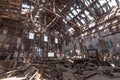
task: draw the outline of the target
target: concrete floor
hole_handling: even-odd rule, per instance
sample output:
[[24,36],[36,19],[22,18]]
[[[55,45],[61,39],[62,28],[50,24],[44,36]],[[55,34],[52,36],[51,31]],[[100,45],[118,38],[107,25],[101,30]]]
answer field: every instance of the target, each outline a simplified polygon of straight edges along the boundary
[[[72,70],[68,68],[63,68],[67,71],[65,72],[63,72],[64,79],[67,80],[82,80],[84,79],[78,76],[76,76],[72,73],[73,71]],[[106,76],[97,74],[98,75],[95,75],[85,80],[120,80],[120,78],[110,78]],[[118,74],[120,74],[119,72]],[[62,67],[63,67],[63,66],[62,65]]]
[[[120,80],[120,78],[110,78],[100,75],[96,75],[87,79],[85,80]],[[71,73],[67,72],[63,72],[63,76],[65,80],[84,80],[81,78],[76,77]],[[23,77],[19,77],[21,78],[16,77],[12,77],[10,78],[0,79],[1,80],[22,80],[26,78]],[[38,80],[40,80],[39,78]]]
[[[87,79],[85,80],[120,80],[120,78],[111,78],[100,75],[96,75]],[[74,74],[65,72],[62,74],[64,75],[64,79],[67,80],[84,80],[81,78],[79,78],[72,75]]]
[[67,72],[63,72],[63,76],[65,80],[77,80],[73,75],[72,73]]
[[110,78],[100,75],[96,75],[87,79],[85,80],[120,80],[120,78]]
[[[61,68],[65,71],[61,72],[63,73],[64,80],[84,80],[79,74],[76,75],[76,73],[75,75],[73,69],[69,68],[70,67],[65,67],[61,65],[57,65],[58,68]],[[110,78],[106,76],[97,74],[98,75],[95,75],[87,79],[84,79],[87,80],[120,80],[120,78]],[[26,78],[24,77],[13,77],[9,78],[1,79],[0,80],[22,80]],[[40,80],[42,79],[38,79],[36,80]],[[118,74],[120,74],[119,72]]]

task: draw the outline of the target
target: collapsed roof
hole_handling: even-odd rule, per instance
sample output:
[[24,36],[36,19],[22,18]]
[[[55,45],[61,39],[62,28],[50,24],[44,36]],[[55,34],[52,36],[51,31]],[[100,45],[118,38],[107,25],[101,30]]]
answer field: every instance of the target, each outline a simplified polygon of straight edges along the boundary
[[[107,21],[114,19],[112,18],[117,19],[120,14],[119,5],[120,7],[120,0],[68,0],[70,1],[66,0],[0,0],[0,13],[1,23],[4,24],[5,24],[4,20],[12,20],[18,22],[20,22],[20,24],[22,28],[27,27],[31,27],[30,24],[33,26],[30,29],[36,32],[40,32],[42,33],[48,31],[53,32],[64,35],[75,37],[80,37],[88,35],[91,33],[92,34],[98,31],[100,26],[104,24],[104,22],[108,22],[109,26],[110,25],[112,24]],[[120,21],[116,21],[116,23],[118,22]],[[113,16],[114,14],[114,18]]]

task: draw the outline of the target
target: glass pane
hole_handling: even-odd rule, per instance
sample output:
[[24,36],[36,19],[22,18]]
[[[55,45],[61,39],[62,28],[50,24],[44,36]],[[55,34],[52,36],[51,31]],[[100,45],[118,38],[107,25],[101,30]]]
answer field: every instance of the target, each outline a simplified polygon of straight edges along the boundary
[[30,31],[29,35],[29,39],[34,39],[34,33],[31,33]]
[[55,42],[57,45],[58,41],[58,40],[59,39],[55,38]]
[[45,34],[44,36],[44,41],[47,42],[48,42],[48,38]]
[[48,57],[54,57],[54,53],[52,52],[48,52]]

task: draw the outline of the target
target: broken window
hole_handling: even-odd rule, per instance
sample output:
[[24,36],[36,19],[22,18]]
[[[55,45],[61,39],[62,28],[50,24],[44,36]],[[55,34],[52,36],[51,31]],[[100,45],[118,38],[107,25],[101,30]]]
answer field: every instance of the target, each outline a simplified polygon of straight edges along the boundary
[[[112,8],[116,6],[117,6],[117,4],[115,0],[110,0],[108,3],[110,6]],[[103,0],[103,1],[104,1],[105,0]]]
[[107,12],[106,8],[104,6],[103,10],[106,12]]
[[104,0],[99,0],[99,2],[102,6],[103,5],[107,2]]
[[69,34],[73,34],[74,30],[75,29],[71,28],[67,30],[71,33]]
[[95,26],[95,22],[94,22],[90,24],[89,23],[89,28],[91,28]]
[[76,25],[81,26],[79,22],[76,23],[78,24]]
[[96,4],[97,8],[100,8],[100,6],[97,2]]
[[30,31],[29,35],[29,39],[34,39],[34,33],[31,33]]
[[74,17],[70,12],[69,14],[72,19]]
[[85,9],[85,14],[88,15],[90,13],[86,10]]
[[91,4],[87,1],[89,0],[86,0],[85,3],[86,6],[89,6]]
[[61,20],[66,24],[67,24],[67,21],[65,19]]
[[22,12],[20,13],[24,14],[30,12],[27,10],[31,7],[25,4],[22,4]]
[[22,4],[22,8],[24,9],[27,8],[27,9],[31,7],[25,4]]
[[58,38],[55,38],[55,43],[58,44]]
[[77,17],[80,21],[80,17],[78,16]]
[[44,41],[47,42],[48,42],[48,36],[46,35],[44,35]]
[[77,14],[76,10],[73,10],[72,13],[76,16],[78,13]]
[[51,52],[48,52],[48,57],[54,57],[55,56],[53,52],[49,51]]
[[66,16],[67,20],[68,20],[72,19],[68,16]]
[[76,9],[78,13],[82,10],[79,9]]
[[84,14],[81,15],[84,19],[85,15]]
[[90,20],[93,20],[93,17],[91,15],[87,15]]
[[81,21],[84,25],[85,23],[85,22],[82,18]]
[[70,8],[71,12],[74,8],[72,7]]

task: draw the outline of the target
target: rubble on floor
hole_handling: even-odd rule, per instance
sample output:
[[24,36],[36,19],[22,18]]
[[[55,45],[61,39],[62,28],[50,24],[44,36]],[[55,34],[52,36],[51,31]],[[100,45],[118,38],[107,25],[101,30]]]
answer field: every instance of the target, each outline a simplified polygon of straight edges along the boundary
[[[45,64],[33,64],[35,63],[21,64],[22,65],[15,67],[17,68],[12,68],[6,69],[6,67],[8,67],[6,63],[2,64],[4,65],[1,64],[0,69],[1,71],[0,76],[0,80],[88,80],[92,78],[93,77],[98,75],[103,77],[112,78],[118,80],[120,79],[120,68],[119,66],[113,67],[109,64],[111,63],[105,62],[100,62],[96,63],[95,61],[92,61],[84,59],[79,59],[81,60],[73,60],[73,63],[68,62],[67,60],[55,61],[52,63],[52,62]],[[56,62],[56,64],[53,63]],[[2,67],[3,66],[5,67]],[[2,71],[3,70],[5,71]]]

